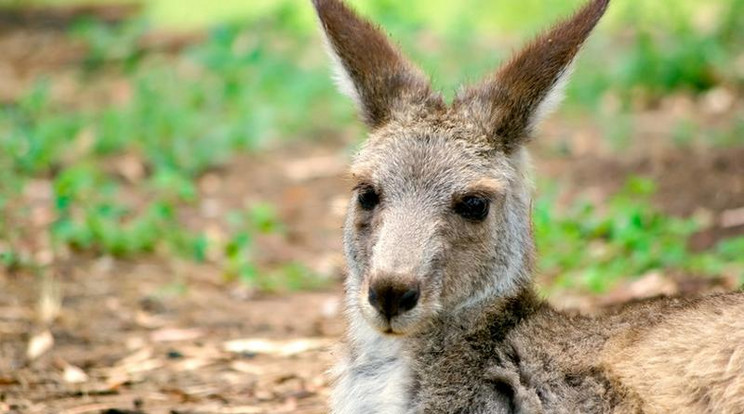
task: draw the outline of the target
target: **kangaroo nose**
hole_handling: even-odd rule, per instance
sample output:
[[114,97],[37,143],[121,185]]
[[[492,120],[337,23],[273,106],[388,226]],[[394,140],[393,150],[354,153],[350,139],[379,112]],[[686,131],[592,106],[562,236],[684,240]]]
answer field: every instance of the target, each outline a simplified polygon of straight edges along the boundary
[[417,287],[398,285],[382,282],[383,283],[374,283],[370,288],[368,294],[369,303],[389,320],[398,315],[414,308],[418,301],[420,294],[420,289]]

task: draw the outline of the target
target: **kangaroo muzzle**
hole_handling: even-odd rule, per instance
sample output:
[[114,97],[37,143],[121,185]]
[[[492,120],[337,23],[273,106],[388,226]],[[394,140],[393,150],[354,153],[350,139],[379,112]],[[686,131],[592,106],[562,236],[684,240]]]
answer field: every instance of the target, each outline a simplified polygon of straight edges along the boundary
[[418,283],[406,283],[398,280],[402,278],[388,275],[377,278],[370,286],[368,290],[368,300],[371,306],[379,312],[389,322],[395,317],[413,309],[417,305],[421,291]]

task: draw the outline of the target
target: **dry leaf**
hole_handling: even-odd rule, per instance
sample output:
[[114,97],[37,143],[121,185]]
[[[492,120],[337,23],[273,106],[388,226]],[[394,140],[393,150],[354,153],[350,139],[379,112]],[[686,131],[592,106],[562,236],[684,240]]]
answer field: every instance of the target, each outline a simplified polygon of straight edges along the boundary
[[177,371],[192,371],[200,369],[213,363],[214,360],[199,358],[191,358],[179,361],[174,364],[174,369]]
[[736,96],[727,89],[720,87],[708,91],[702,98],[702,108],[707,114],[714,115],[719,115],[726,112],[731,109],[736,101]]
[[157,315],[153,315],[143,311],[138,310],[135,315],[135,322],[140,326],[150,329],[160,328],[169,322],[166,318]]
[[152,347],[146,347],[120,360],[118,364],[107,370],[108,384],[113,385],[129,380],[132,374],[141,373],[158,369],[164,366],[164,361],[153,357],[154,353]]
[[[121,369],[128,374],[133,374],[151,371],[162,367],[165,365],[163,361],[158,359],[151,359],[143,361],[137,363],[119,367],[114,367],[114,369]],[[114,374],[119,374],[121,373],[114,372]],[[114,375],[110,375],[113,377]]]
[[87,382],[89,379],[88,375],[80,368],[65,362],[63,374],[63,379],[65,382],[74,384]]
[[619,286],[602,299],[603,304],[623,303],[632,300],[644,299],[660,295],[672,296],[678,293],[678,286],[671,280],[656,272],[651,272],[638,279]]
[[141,349],[126,357],[119,361],[118,366],[122,366],[135,365],[151,358],[154,353],[152,347],[147,347]]
[[234,361],[230,364],[230,368],[241,373],[250,374],[258,376],[264,375],[265,371],[266,370],[252,363],[247,362],[238,360],[239,361]]
[[33,360],[37,358],[51,349],[54,344],[54,339],[50,331],[46,330],[33,336],[29,342],[27,350],[27,357],[29,360]]
[[264,339],[241,339],[229,341],[224,344],[224,349],[229,352],[236,353],[252,353],[285,356],[290,356],[313,350],[321,349],[331,345],[333,341],[323,338],[306,338],[286,341],[280,341]]
[[187,341],[198,339],[205,334],[202,330],[195,328],[188,329],[168,328],[164,328],[151,333],[150,338],[153,342],[164,342]]
[[125,154],[115,161],[115,167],[118,173],[127,180],[132,183],[135,183],[141,180],[146,174],[145,167],[141,159],[133,154]]
[[132,374],[151,371],[164,367],[164,361],[157,359],[152,359],[143,362],[135,366],[130,366],[128,372]]
[[726,228],[736,227],[744,225],[744,207],[723,211],[720,218],[721,227]]
[[43,324],[47,325],[53,321],[59,316],[61,309],[62,298],[60,286],[52,274],[43,274],[41,279],[40,294],[37,304],[37,314],[39,321]]
[[652,272],[645,275],[641,278],[631,283],[628,289],[632,299],[640,299],[662,295],[670,296],[677,293],[677,287],[674,282],[664,277],[659,272]]

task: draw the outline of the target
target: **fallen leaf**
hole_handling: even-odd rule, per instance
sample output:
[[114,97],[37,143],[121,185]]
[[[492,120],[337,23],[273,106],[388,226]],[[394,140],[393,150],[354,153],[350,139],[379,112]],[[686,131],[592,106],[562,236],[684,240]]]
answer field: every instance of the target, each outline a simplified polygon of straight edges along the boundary
[[723,211],[720,218],[721,227],[726,228],[736,227],[740,226],[744,226],[744,207]]
[[135,183],[141,180],[146,175],[145,167],[141,159],[133,154],[127,154],[122,156],[114,162],[117,172],[123,177],[131,183]]
[[50,331],[46,330],[33,336],[29,342],[27,349],[27,358],[30,360],[34,360],[51,349],[54,344],[54,339]]
[[151,347],[145,347],[131,354],[119,361],[117,365],[121,366],[134,365],[151,358],[154,352]]
[[193,371],[202,368],[211,364],[215,361],[214,360],[197,358],[191,358],[179,361],[173,365],[176,371]]
[[40,321],[44,324],[48,324],[55,320],[59,315],[61,311],[62,298],[60,284],[53,275],[44,273],[42,276],[40,284],[40,293],[37,305],[37,315]]
[[157,315],[153,315],[143,311],[138,310],[135,315],[135,322],[140,326],[150,329],[161,328],[169,321],[165,318]]
[[76,366],[66,363],[64,366],[63,376],[63,380],[68,383],[74,384],[87,382],[89,379],[88,375],[80,368]]
[[128,381],[132,374],[140,373],[150,371],[161,368],[165,364],[162,360],[153,357],[154,353],[153,348],[146,347],[120,360],[119,363],[107,370],[108,384],[116,384],[122,381]]
[[708,114],[715,115],[719,115],[731,109],[736,101],[736,97],[730,90],[720,87],[711,90],[704,95],[702,99],[702,109]]
[[154,342],[164,342],[187,341],[198,339],[205,334],[202,330],[195,328],[187,329],[169,328],[165,328],[152,332],[149,338]]
[[241,339],[229,341],[224,344],[224,349],[229,352],[236,353],[249,353],[264,354],[284,356],[290,356],[314,350],[325,348],[332,344],[331,340],[323,338],[308,338],[285,341],[280,341],[264,339],[255,339]]
[[623,303],[633,300],[645,299],[660,295],[671,296],[678,293],[678,287],[672,280],[657,272],[651,272],[636,280],[622,284],[604,297],[600,302],[605,305]]
[[264,374],[265,370],[258,366],[254,364],[247,362],[238,360],[231,363],[230,368],[234,370],[242,373],[255,375],[260,376]]
[[133,364],[126,367],[126,371],[128,374],[132,374],[150,371],[160,368],[164,366],[164,362],[158,359],[151,359],[149,360],[143,361],[137,364]]

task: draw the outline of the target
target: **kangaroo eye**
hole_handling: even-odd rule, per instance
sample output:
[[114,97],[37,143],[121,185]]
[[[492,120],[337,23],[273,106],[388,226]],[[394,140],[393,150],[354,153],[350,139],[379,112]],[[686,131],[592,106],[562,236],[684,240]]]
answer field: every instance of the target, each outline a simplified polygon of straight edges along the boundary
[[373,209],[379,204],[380,198],[378,193],[374,189],[370,187],[366,187],[359,190],[358,196],[357,200],[361,208],[368,211]]
[[454,211],[459,215],[466,219],[474,221],[482,221],[487,217],[489,210],[489,199],[478,196],[470,195],[464,197],[454,205]]

